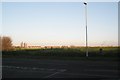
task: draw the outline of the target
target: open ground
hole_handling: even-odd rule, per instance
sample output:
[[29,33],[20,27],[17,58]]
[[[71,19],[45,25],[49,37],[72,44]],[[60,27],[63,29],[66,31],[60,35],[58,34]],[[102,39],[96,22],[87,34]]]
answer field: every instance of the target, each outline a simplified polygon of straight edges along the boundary
[[5,78],[104,78],[102,79],[111,78],[119,78],[118,71],[118,62],[114,61],[103,61],[95,60],[97,61],[83,60],[56,60],[34,59],[26,59],[20,58],[22,59],[12,58],[3,58],[2,61],[2,76],[3,80]]

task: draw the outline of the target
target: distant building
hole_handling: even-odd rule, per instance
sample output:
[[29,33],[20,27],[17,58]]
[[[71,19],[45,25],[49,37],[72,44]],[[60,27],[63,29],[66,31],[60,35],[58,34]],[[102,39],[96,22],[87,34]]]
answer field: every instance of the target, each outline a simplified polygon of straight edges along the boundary
[[23,48],[24,47],[24,43],[22,41],[21,43],[21,48]]
[[27,43],[21,42],[21,48],[27,48]]
[[24,43],[24,48],[27,48],[27,43]]
[[33,48],[34,49],[41,48],[41,46],[29,46],[27,47],[32,49]]
[[43,48],[48,49],[52,48],[50,49],[55,48],[61,48],[61,46],[44,46]]

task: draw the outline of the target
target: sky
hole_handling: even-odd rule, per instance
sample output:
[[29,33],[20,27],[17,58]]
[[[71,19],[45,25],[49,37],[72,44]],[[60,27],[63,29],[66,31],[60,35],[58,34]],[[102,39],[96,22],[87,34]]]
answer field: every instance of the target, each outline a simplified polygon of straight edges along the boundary
[[[22,41],[27,43],[28,45],[32,45],[51,46],[58,46],[65,45],[69,46],[70,45],[81,46],[85,46],[86,33],[85,14],[85,5],[81,2],[4,2],[0,5],[2,5],[2,35],[11,37],[13,42],[13,45],[19,45]],[[88,2],[87,8],[88,36],[88,45],[91,46],[114,46],[118,45],[118,3],[116,2]]]

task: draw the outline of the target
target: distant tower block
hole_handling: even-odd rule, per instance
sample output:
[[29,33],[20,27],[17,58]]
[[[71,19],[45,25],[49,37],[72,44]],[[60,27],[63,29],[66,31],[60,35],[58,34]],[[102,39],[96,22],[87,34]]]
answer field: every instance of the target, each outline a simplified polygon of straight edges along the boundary
[[25,48],[27,48],[27,43],[25,43]]
[[25,42],[24,44],[24,49],[25,47]]
[[24,48],[26,48],[26,45],[25,47],[26,43],[24,43]]
[[24,46],[22,41],[21,44],[21,48],[25,47]]
[[24,48],[27,48],[27,43],[24,43]]

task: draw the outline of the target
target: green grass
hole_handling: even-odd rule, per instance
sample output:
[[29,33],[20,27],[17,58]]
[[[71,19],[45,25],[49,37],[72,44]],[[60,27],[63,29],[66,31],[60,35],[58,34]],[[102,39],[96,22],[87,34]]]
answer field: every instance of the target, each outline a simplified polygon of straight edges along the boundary
[[100,47],[89,47],[89,57],[86,57],[86,48],[84,47],[80,47],[82,48],[61,48],[45,49],[17,49],[13,51],[2,51],[2,57],[5,58],[19,58],[34,59],[46,59],[51,60],[49,59],[55,60],[53,59],[58,60],[90,60],[95,61],[97,60],[102,61],[100,60],[107,61],[105,60],[114,61],[118,61],[118,55],[119,57],[118,50],[120,50],[118,47],[102,47],[103,51],[103,55],[99,53],[99,51]]
[[[13,51],[10,51],[6,52],[8,51],[4,51],[3,50],[2,55],[7,55],[18,56],[22,55],[27,56],[27,55],[34,56],[49,56],[64,57],[85,57],[86,49],[85,47],[80,47],[82,48],[60,48],[46,49],[17,49]],[[102,47],[103,51],[103,55],[99,53],[101,52],[99,52],[100,47],[89,47],[89,56],[92,57],[117,57],[118,55],[118,47]]]

